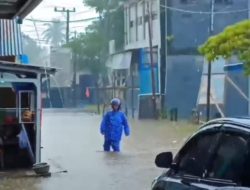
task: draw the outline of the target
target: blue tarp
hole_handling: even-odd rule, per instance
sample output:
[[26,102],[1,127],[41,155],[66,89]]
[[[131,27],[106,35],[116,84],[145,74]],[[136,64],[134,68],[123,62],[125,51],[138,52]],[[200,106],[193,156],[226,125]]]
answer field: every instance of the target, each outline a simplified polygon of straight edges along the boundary
[[26,55],[20,55],[20,57],[19,57],[22,64],[28,65],[29,63],[29,57]]

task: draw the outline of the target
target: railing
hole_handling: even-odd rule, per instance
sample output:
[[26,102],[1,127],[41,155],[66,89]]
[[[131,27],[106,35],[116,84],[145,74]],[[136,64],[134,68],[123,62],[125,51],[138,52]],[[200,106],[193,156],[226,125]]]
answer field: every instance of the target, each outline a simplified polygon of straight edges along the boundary
[[100,115],[102,110],[102,114],[104,114],[107,110],[110,105],[110,100],[115,97],[121,99],[122,104],[122,108],[124,112],[128,115],[130,110],[131,112],[132,117],[134,117],[136,109],[137,111],[139,103],[138,100],[139,88],[135,87],[134,88],[130,87],[89,87],[89,88],[92,92],[92,94],[95,94],[96,102],[97,106],[97,110]]

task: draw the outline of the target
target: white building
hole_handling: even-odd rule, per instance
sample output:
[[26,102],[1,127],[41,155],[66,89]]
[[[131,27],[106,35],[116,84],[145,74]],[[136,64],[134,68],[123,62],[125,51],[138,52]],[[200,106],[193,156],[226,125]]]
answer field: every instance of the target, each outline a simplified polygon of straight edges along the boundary
[[158,0],[151,0],[147,1],[143,0],[128,0],[124,7],[125,17],[125,50],[130,50],[149,47],[149,25],[148,27],[149,12],[152,16],[151,19],[152,27],[151,25],[153,47],[154,46],[159,46],[161,41],[160,28],[160,15],[159,17],[160,9],[160,1]]
[[[140,103],[140,97],[146,97],[151,98],[152,92],[151,65],[149,46],[150,48],[150,32],[151,36],[153,49],[153,65],[155,76],[156,93],[160,93],[160,68],[161,32],[160,23],[161,11],[160,0],[127,0],[124,4],[124,50],[118,53],[113,51],[115,48],[113,47],[115,43],[113,42],[110,43],[110,56],[107,62],[107,67],[109,67],[111,72],[110,76],[111,84],[117,84],[120,86],[131,86],[139,88],[136,93],[132,92],[136,103],[134,104],[139,105],[138,100]],[[131,101],[130,90],[126,97],[129,97],[127,101],[129,105]],[[151,26],[149,24],[150,20]]]

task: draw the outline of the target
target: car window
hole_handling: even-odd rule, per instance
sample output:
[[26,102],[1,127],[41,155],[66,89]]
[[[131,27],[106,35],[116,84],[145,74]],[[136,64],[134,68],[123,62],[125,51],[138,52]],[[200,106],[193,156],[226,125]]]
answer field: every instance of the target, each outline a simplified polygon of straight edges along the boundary
[[178,167],[177,172],[177,174],[183,175],[184,174],[197,176],[202,177],[203,174],[206,168],[206,164],[208,163],[209,156],[210,156],[215,146],[218,139],[219,134],[216,132],[202,132],[204,133],[198,135],[194,137],[189,141],[186,144],[182,149],[178,155],[176,159],[176,163]]
[[242,177],[244,169],[248,151],[248,139],[240,134],[226,133],[221,136],[220,143],[214,157],[214,159],[212,159],[212,166],[208,174],[208,177],[213,178],[227,180],[231,180],[238,183],[242,183]]

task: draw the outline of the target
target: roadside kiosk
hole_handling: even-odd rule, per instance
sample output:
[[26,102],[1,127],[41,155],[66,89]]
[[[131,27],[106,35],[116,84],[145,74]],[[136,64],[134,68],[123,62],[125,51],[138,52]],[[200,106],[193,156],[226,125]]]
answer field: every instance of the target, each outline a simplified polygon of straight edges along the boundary
[[36,163],[41,163],[41,126],[42,108],[41,85],[43,80],[51,75],[55,74],[56,70],[55,68],[51,68],[28,65],[23,65],[15,63],[0,61],[0,169],[29,168]]

